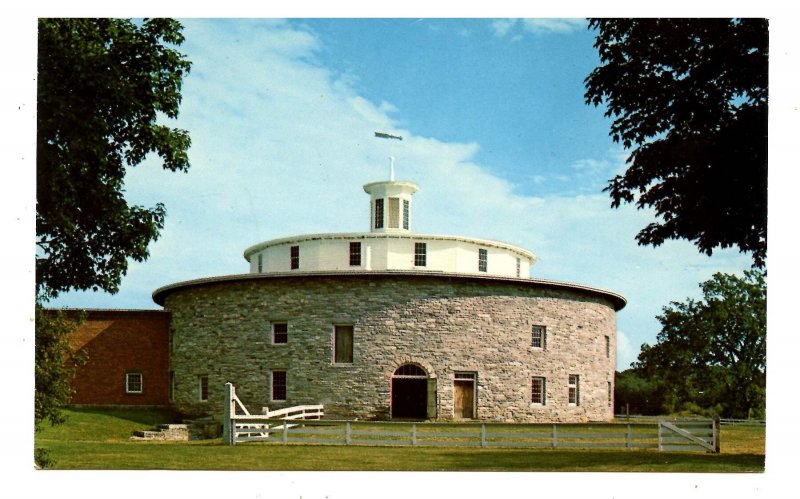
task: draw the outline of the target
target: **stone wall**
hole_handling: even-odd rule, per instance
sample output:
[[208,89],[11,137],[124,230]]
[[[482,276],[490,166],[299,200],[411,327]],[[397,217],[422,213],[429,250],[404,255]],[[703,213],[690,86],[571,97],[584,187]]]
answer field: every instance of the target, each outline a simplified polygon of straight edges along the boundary
[[[472,279],[458,276],[388,275],[355,274],[336,276],[269,277],[213,282],[173,288],[165,294],[165,308],[171,312],[173,336],[170,368],[174,373],[174,406],[190,414],[222,416],[224,383],[233,383],[241,400],[253,412],[302,404],[325,404],[326,417],[387,418],[390,414],[392,375],[398,367],[408,362],[422,367],[436,382],[436,417],[450,420],[454,415],[454,373],[472,372],[477,374],[476,419],[540,422],[575,422],[609,420],[614,412],[608,398],[608,382],[613,383],[616,343],[615,307],[606,295],[577,287],[550,287],[531,282]],[[333,329],[336,324],[354,325],[353,364],[333,364]],[[270,400],[272,370],[287,371],[287,400],[283,403]],[[546,377],[546,405],[531,405],[531,376]],[[272,345],[270,323],[288,322],[288,344]],[[580,375],[580,404],[568,404],[568,375]],[[531,347],[531,326],[546,325],[546,349]],[[199,402],[199,377],[209,377],[208,402]],[[606,350],[606,335],[610,340],[610,356]]]

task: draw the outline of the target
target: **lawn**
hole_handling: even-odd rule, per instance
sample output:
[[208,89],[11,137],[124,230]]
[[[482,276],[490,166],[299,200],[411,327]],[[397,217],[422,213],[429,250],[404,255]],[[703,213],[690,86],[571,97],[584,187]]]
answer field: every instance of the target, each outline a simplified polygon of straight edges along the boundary
[[594,450],[371,447],[360,447],[280,445],[253,443],[233,447],[221,444],[220,439],[188,442],[147,442],[129,440],[133,431],[153,428],[157,423],[174,421],[172,415],[163,411],[69,409],[67,424],[47,428],[36,436],[34,445],[48,449],[57,469],[83,469],[244,470],[272,470],[421,471],[571,471],[594,472],[620,471],[639,472],[763,472],[765,432],[764,427],[724,426],[721,430],[721,454],[685,453],[662,453],[648,450],[622,451]]

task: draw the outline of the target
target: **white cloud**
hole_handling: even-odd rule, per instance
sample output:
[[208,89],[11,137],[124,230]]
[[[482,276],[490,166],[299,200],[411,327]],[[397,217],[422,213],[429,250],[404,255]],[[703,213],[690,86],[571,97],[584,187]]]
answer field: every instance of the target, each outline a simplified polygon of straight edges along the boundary
[[525,30],[534,33],[550,33],[565,34],[586,28],[587,24],[586,20],[582,19],[568,19],[546,18],[540,18],[538,19],[523,19],[523,25]]
[[[494,20],[490,23],[490,27],[495,36],[502,38],[517,31],[518,26],[525,32],[537,34],[568,34],[578,30],[585,29],[587,25],[584,19],[537,18],[534,19],[500,19]],[[518,39],[522,36],[518,33],[511,37],[514,41]]]
[[617,362],[616,371],[622,371],[628,369],[633,361],[638,357],[639,345],[634,348],[627,334],[620,330],[617,330]]
[[501,37],[506,36],[509,32],[515,25],[519,21],[515,19],[498,19],[491,22],[490,26],[496,36]]

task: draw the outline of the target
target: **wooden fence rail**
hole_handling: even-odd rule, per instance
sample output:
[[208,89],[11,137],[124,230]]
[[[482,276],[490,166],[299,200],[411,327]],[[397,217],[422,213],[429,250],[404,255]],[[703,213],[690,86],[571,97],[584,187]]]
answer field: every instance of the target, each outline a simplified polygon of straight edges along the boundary
[[651,449],[662,451],[686,451],[719,452],[718,428],[710,421],[685,424],[664,422],[660,424],[637,423],[619,424],[556,424],[440,423],[366,422],[326,420],[296,421],[297,425],[287,425],[284,420],[260,418],[261,429],[255,432],[252,426],[254,415],[232,424],[232,444],[256,441],[282,445],[297,444],[312,444],[360,446],[461,447],[501,448],[612,449],[618,450]]
[[594,423],[580,424],[470,423],[346,421],[320,419],[322,415],[322,406],[302,406],[260,415],[251,415],[236,396],[234,386],[226,384],[227,409],[224,421],[223,441],[231,445],[246,442],[263,442],[282,445],[305,444],[376,446],[517,448],[644,449],[719,452],[719,426],[712,420],[699,420],[650,423]]

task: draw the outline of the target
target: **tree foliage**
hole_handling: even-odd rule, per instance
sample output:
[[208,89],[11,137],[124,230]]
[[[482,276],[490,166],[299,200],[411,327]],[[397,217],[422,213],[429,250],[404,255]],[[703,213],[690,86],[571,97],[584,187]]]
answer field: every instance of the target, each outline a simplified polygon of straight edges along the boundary
[[704,299],[700,301],[689,299],[684,303],[672,302],[658,318],[662,326],[655,345],[644,344],[635,367],[641,375],[660,384],[665,397],[665,410],[673,412],[688,403],[703,407],[719,406],[720,413],[732,417],[747,417],[754,412],[762,413],[765,407],[766,385],[766,285],[764,272],[752,270],[745,272],[743,278],[732,275],[717,273],[712,279],[701,284]]
[[[56,425],[64,421],[60,408],[69,402],[75,363],[81,358],[71,350],[66,337],[80,324],[72,318],[43,309],[43,304],[63,291],[92,289],[115,293],[127,269],[128,258],[141,262],[148,257],[148,244],[157,238],[164,224],[165,208],[161,203],[151,208],[129,205],[124,196],[125,168],[141,163],[148,154],[155,153],[162,159],[165,170],[186,171],[189,167],[187,152],[191,142],[186,131],[166,127],[158,120],[177,117],[182,81],[191,66],[173,47],[183,43],[180,23],[167,19],[152,19],[137,23],[122,19],[40,19],[38,25],[36,270],[35,367],[35,428],[38,432],[44,420]],[[35,459],[41,467],[52,463],[45,449],[36,449]]]
[[82,313],[69,316],[66,312],[47,310],[37,303],[35,309],[35,388],[35,408],[34,415],[35,431],[40,431],[44,422],[48,421],[53,425],[63,423],[64,417],[58,409],[68,403],[73,393],[70,382],[74,375],[75,367],[83,362],[84,358],[82,353],[74,351],[69,345],[68,337],[84,320]]
[[768,22],[764,19],[591,19],[589,27],[598,31],[595,44],[602,62],[586,79],[586,104],[607,105],[605,116],[614,118],[609,135],[630,151],[627,170],[611,179],[605,190],[610,193],[613,208],[633,201],[638,208],[654,208],[657,220],[643,228],[637,235],[638,244],[658,245],[669,239],[683,238],[694,242],[700,251],[709,255],[716,249],[736,246],[743,252],[751,252],[755,266],[764,267],[766,257],[767,213]]
[[124,178],[126,167],[140,164],[150,152],[159,155],[166,170],[183,171],[189,169],[188,152],[190,141],[187,131],[170,128],[160,123],[159,118],[177,118],[182,81],[191,64],[171,46],[183,43],[182,26],[172,19],[153,19],[137,23],[122,19],[40,19],[38,26],[37,199],[36,227],[37,237],[36,277],[37,294],[46,300],[70,289],[116,292],[127,269],[127,258],[140,262],[148,257],[148,244],[157,238],[164,222],[165,208],[160,203],[150,208],[129,205],[124,196]]

